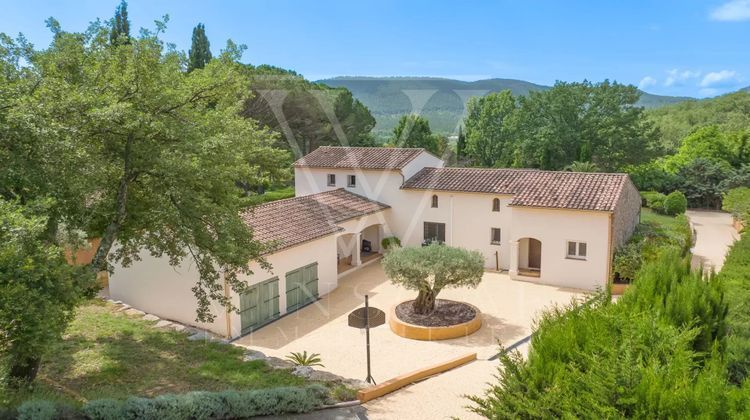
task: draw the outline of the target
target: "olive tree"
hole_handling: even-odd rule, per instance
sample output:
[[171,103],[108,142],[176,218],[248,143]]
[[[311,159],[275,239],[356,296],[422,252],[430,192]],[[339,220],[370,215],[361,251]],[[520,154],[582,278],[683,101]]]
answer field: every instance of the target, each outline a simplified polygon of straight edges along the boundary
[[434,310],[436,297],[444,288],[477,287],[482,278],[484,257],[478,252],[434,243],[423,247],[414,247],[396,248],[388,252],[383,259],[382,265],[386,274],[394,284],[400,285],[410,290],[418,290],[418,295],[414,302],[414,312],[420,314],[429,314]]

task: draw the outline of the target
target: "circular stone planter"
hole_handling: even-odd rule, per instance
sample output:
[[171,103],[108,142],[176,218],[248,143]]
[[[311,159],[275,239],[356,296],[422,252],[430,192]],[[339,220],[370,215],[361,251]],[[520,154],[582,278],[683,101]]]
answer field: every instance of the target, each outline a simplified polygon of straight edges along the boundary
[[448,326],[423,326],[410,323],[400,319],[396,313],[396,307],[403,303],[412,301],[408,300],[393,306],[390,310],[389,325],[392,331],[399,336],[415,340],[430,341],[444,340],[463,337],[470,335],[480,329],[481,325],[481,313],[478,308],[470,304],[463,302],[459,302],[472,308],[475,312],[474,318],[465,322]]

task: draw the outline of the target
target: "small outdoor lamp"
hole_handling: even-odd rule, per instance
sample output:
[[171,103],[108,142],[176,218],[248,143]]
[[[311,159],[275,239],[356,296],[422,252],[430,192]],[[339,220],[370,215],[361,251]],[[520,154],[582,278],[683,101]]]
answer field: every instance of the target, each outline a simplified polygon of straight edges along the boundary
[[369,383],[376,384],[371,375],[370,348],[370,336],[369,329],[385,324],[385,314],[382,310],[369,306],[368,299],[368,295],[365,295],[365,306],[362,308],[358,308],[351,312],[348,317],[348,326],[360,329],[365,329],[366,335],[367,370],[366,382]]

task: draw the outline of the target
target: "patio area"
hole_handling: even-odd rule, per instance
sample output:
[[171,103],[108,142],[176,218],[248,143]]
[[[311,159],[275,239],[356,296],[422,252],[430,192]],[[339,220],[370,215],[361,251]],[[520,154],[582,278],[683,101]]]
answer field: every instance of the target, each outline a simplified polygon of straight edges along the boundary
[[[581,296],[581,292],[526,282],[511,280],[505,273],[486,273],[478,289],[451,289],[441,292],[440,298],[467,301],[482,310],[483,324],[480,330],[468,337],[436,342],[416,341],[400,337],[391,332],[387,324],[371,330],[372,373],[376,381],[383,381],[403,373],[471,352],[477,352],[480,360],[486,360],[498,352],[498,341],[504,345],[509,345],[529,334],[535,317],[544,308],[556,304],[565,304]],[[347,326],[347,316],[353,310],[363,305],[365,294],[369,295],[370,305],[381,309],[388,313],[391,306],[416,296],[416,292],[392,285],[385,276],[380,263],[375,262],[339,280],[339,287],[313,304],[237,340],[235,344],[261,351],[268,355],[282,358],[292,352],[306,351],[320,354],[326,370],[342,376],[364,379],[366,372],[365,339],[364,331]]]

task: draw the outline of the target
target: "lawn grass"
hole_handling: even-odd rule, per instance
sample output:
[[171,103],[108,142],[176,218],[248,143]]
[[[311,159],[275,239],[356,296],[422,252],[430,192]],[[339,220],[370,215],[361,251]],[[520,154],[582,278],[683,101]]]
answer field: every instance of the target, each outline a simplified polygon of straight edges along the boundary
[[75,404],[98,398],[124,399],[132,395],[147,397],[168,393],[181,393],[198,390],[215,391],[230,389],[242,390],[302,385],[307,381],[286,371],[272,369],[262,361],[242,362],[243,349],[234,346],[202,341],[189,341],[184,333],[153,328],[154,323],[115,312],[115,306],[100,300],[93,300],[80,308],[63,341],[54,346],[44,358],[35,388],[31,391],[11,392],[0,387],[0,405],[14,406],[27,399],[40,398],[62,401]]

